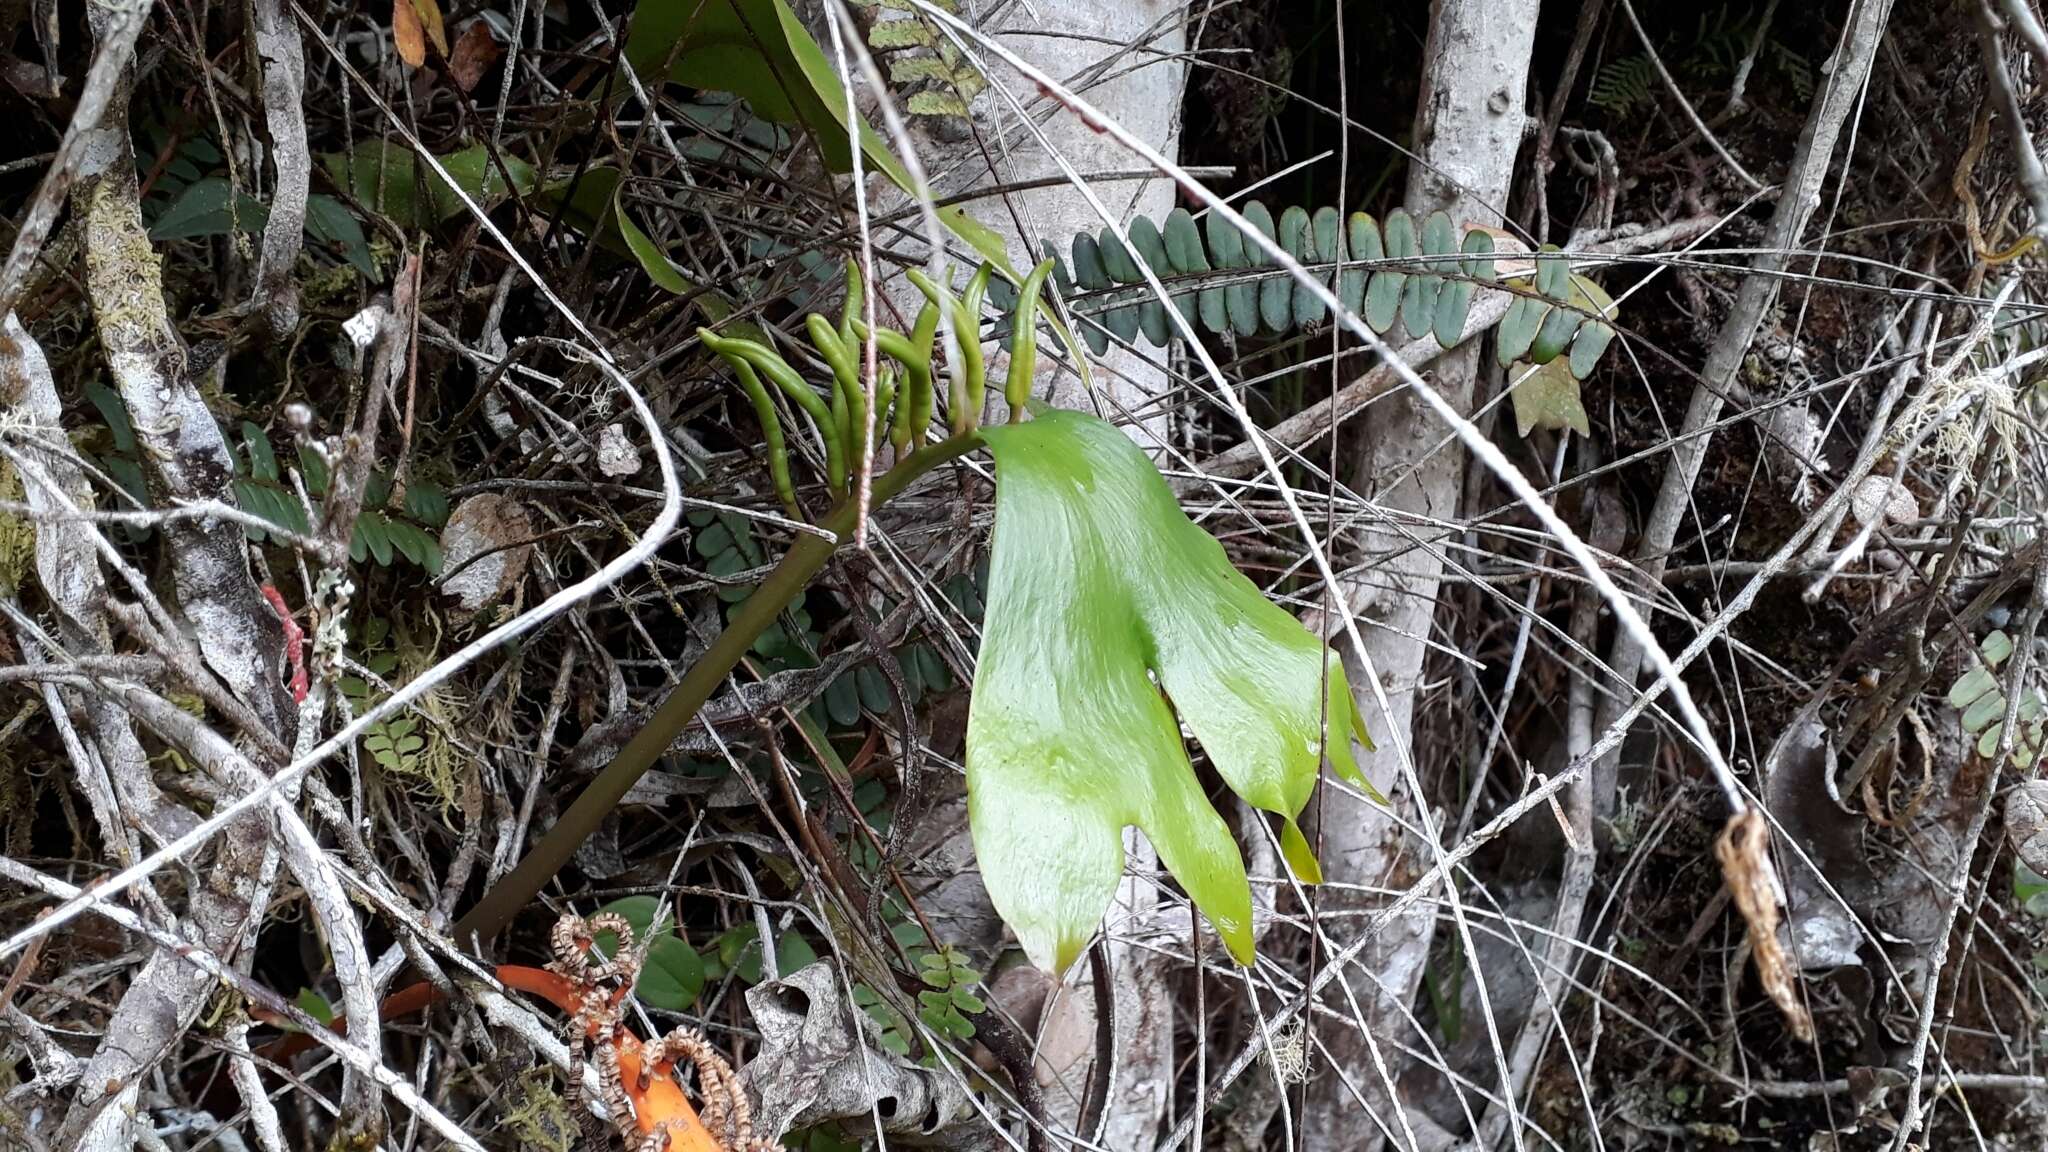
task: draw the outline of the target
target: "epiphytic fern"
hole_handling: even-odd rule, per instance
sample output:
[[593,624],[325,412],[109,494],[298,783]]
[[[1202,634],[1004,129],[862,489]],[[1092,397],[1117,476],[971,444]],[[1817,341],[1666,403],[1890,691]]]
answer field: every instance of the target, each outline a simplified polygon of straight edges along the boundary
[[[1140,259],[1162,280],[1183,316],[1212,333],[1245,337],[1292,332],[1327,320],[1327,308],[1307,287],[1293,280],[1236,227],[1215,213],[1199,228],[1187,210],[1176,208],[1161,227],[1142,215],[1130,222],[1128,249],[1112,229],[1073,237],[1071,266],[1046,247],[1063,293],[1078,303],[1084,337],[1099,355],[1112,336],[1164,346],[1175,331],[1162,304],[1143,287]],[[1250,201],[1241,212],[1248,222],[1307,267],[1320,270],[1342,303],[1377,333],[1390,333],[1398,323],[1412,335],[1433,334],[1444,348],[1460,342],[1477,286],[1496,282],[1496,245],[1491,230],[1457,225],[1441,210],[1418,221],[1399,208],[1380,221],[1361,211],[1342,218],[1335,208],[1288,207],[1276,222],[1262,202]],[[1613,317],[1613,303],[1591,282],[1570,273],[1567,259],[1553,247],[1535,255],[1534,280],[1511,279],[1510,286],[1548,299],[1519,296],[1500,325],[1499,355],[1503,367],[1520,360],[1544,365],[1570,349],[1570,368],[1577,380],[1588,376],[1615,334],[1611,326],[1587,313]]]
[[1680,71],[1692,79],[1713,83],[1736,75],[1748,53],[1756,52],[1756,60],[1778,73],[1798,100],[1810,99],[1813,89],[1812,67],[1804,55],[1771,34],[1772,28],[1762,21],[1763,10],[1752,6],[1738,12],[1729,6],[1700,12],[1692,46],[1683,60]]
[[1651,100],[1652,85],[1656,83],[1655,66],[1646,54],[1637,53],[1608,61],[1597,72],[1588,95],[1589,103],[1618,118],[1623,117],[1638,108],[1647,106]]
[[1812,99],[1814,89],[1813,67],[1804,55],[1779,41],[1771,38],[1764,46],[1764,54],[1784,79],[1795,97],[1802,102]]
[[[875,19],[869,31],[869,45],[879,52],[890,53],[890,82],[899,85],[930,84],[909,96],[904,107],[914,115],[967,117],[972,99],[988,85],[986,79],[930,21],[903,0],[872,0],[875,17],[884,8],[902,13],[897,19]],[[952,0],[936,0],[940,7],[952,10]]]
[[[1682,80],[1712,85],[1734,76],[1749,56],[1779,74],[1798,100],[1810,99],[1813,89],[1812,66],[1802,54],[1769,34],[1772,29],[1762,22],[1762,10],[1752,7],[1739,10],[1731,5],[1701,8],[1690,40],[1664,46],[1660,54]],[[1588,93],[1588,103],[1619,119],[1648,107],[1660,82],[1649,54],[1639,52],[1609,60],[1597,70]]]
[[1729,7],[1706,8],[1698,13],[1692,42],[1680,64],[1680,73],[1688,77],[1708,81],[1732,74],[1739,65],[1754,37],[1757,29],[1756,11],[1752,9],[1737,13]]

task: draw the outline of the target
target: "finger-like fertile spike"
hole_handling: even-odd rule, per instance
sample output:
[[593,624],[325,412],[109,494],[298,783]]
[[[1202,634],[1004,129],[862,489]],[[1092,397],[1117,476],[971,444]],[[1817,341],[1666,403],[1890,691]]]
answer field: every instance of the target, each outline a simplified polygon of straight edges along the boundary
[[772,383],[811,418],[825,444],[827,457],[827,485],[835,497],[844,493],[842,478],[846,475],[843,438],[835,434],[838,426],[825,399],[821,398],[781,356],[765,345],[743,337],[725,337],[700,327],[696,333],[706,347],[732,364],[744,360],[760,375]]
[[1039,296],[1047,277],[1055,264],[1049,258],[1034,268],[1024,281],[1012,319],[1010,354],[1005,387],[1005,399],[1010,409],[1009,419],[1013,422],[1021,420],[1023,407],[1028,397],[1035,370],[1036,346],[1035,323]]

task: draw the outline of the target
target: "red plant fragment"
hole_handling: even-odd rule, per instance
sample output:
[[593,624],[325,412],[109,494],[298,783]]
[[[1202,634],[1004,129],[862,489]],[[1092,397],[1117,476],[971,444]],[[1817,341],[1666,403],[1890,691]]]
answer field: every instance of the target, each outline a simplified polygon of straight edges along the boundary
[[303,659],[304,632],[295,620],[281,594],[271,585],[262,585],[261,592],[281,621],[284,632],[286,662],[290,670],[289,686],[295,702],[303,702],[308,694],[309,682]]

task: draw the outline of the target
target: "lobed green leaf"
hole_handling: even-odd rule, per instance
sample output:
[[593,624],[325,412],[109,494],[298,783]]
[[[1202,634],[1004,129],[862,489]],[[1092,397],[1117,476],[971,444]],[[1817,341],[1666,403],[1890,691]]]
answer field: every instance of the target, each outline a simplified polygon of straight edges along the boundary
[[1325,715],[1332,766],[1362,786],[1350,742],[1366,739],[1340,665],[1318,640],[1231,566],[1218,542],[1187,519],[1149,459],[1116,428],[1082,412],[1050,411],[1027,423],[983,430],[998,467],[997,512],[981,653],[970,705],[967,760],[970,820],[985,887],[1035,963],[1061,971],[1078,956],[1107,905],[1123,866],[1122,828],[1136,824],[1239,961],[1251,961],[1250,895],[1237,845],[1194,774],[1179,729],[1186,722],[1225,782],[1252,805],[1281,816],[1284,855],[1303,880],[1317,880],[1317,867],[1295,822],[1318,778]]

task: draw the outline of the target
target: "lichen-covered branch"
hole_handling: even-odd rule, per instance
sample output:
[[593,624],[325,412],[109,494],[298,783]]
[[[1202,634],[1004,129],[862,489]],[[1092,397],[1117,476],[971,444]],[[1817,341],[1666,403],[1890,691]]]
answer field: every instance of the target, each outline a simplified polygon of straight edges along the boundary
[[[63,444],[61,405],[46,356],[11,312],[0,323],[0,402],[25,447],[9,454],[21,481],[36,529],[36,576],[59,620],[59,638],[74,659],[110,652],[112,646],[105,612],[106,588],[97,558],[92,525],[58,515],[67,508],[90,507],[93,498],[85,476],[64,454],[34,452],[36,442]],[[66,690],[52,697],[82,712],[95,748],[76,747],[72,753],[83,782],[105,780],[120,811],[98,812],[102,833],[124,859],[134,853],[136,829],[160,837],[184,831],[193,822],[190,813],[166,802],[148,769],[146,756],[125,717],[99,697]],[[60,727],[70,730],[67,716]]]
[[[107,363],[132,415],[152,481],[162,495],[175,499],[230,500],[232,470],[226,444],[188,375],[184,348],[165,311],[160,267],[142,226],[127,128],[125,67],[149,5],[100,3],[88,15],[102,45],[92,99],[105,102],[74,123],[65,148],[75,145],[78,176],[72,202],[84,235],[86,282]],[[23,430],[24,451],[13,454],[36,525],[38,578],[59,620],[62,643],[77,657],[111,652],[108,591],[100,564],[104,544],[91,521],[74,514],[93,508],[91,489],[70,457],[59,421],[61,409],[45,357],[16,317],[8,313],[0,337],[1,395]],[[271,732],[284,735],[292,722],[278,674],[282,634],[250,575],[241,529],[229,522],[165,524],[164,541],[175,593],[207,664],[230,692],[256,709]],[[207,974],[161,948],[150,955],[127,988],[80,1077],[81,1091],[59,1129],[55,1146],[90,1151],[133,1146],[137,1095],[151,1068],[178,1044],[205,1004],[213,983]],[[198,818],[159,793],[127,711],[111,693],[70,689],[58,694],[86,717],[83,731],[67,744],[83,770],[103,768],[116,797],[120,827],[102,829],[107,837],[125,841],[130,822],[153,847],[190,833]],[[260,907],[269,835],[261,818],[250,816],[231,823],[214,842],[212,859],[188,875],[176,930],[190,946],[228,957],[239,947],[253,909]],[[10,267],[35,253],[31,244],[17,247]]]
[[[147,960],[110,1020],[103,1042],[81,1073],[82,1091],[60,1133],[58,1147],[127,1148],[130,1114],[142,1075],[179,1039],[203,1005],[211,981],[162,951]],[[123,821],[133,821],[143,834],[159,844],[187,831],[196,821],[190,812],[168,801],[155,786],[143,749],[124,710],[105,694],[66,690],[58,695],[83,711],[92,747],[77,746],[76,757],[96,756],[111,779]],[[38,578],[60,620],[65,641],[77,656],[107,651],[111,644],[104,612],[107,596],[90,523],[54,516],[36,520]],[[219,839],[213,866],[200,869],[191,882],[184,927],[196,944],[230,953],[253,904],[250,877],[266,837],[260,820],[243,820]],[[26,429],[61,440],[60,406],[45,356],[11,313],[0,325],[0,395],[13,419]],[[90,506],[90,492],[76,466],[55,453],[23,470],[24,490],[31,507]],[[106,837],[126,841],[126,828],[102,828]]]
[[[371,959],[359,922],[333,863],[285,793],[272,793],[271,806],[283,861],[300,885],[321,927],[347,1019],[373,1022],[355,1034],[355,1043],[374,1061],[381,1061],[381,1030],[376,1025],[379,999],[371,975]],[[134,684],[109,684],[106,691],[148,727],[237,794],[259,788],[265,778],[241,751],[200,719]],[[383,1137],[384,1119],[378,1084],[352,1067],[344,1071],[339,1132],[346,1147],[372,1147]]]
[[[178,940],[177,934],[149,923],[116,903],[93,903],[93,912],[126,930],[141,935],[158,947],[150,965],[166,962],[195,974],[203,989],[222,984],[313,1037],[351,1069],[371,1079],[401,1105],[412,1111],[447,1143],[466,1152],[484,1152],[477,1141],[394,1072],[369,1056],[362,1046],[326,1028],[291,1001],[286,1000],[227,963],[216,952]],[[0,855],[0,879],[28,886],[60,899],[74,900],[84,894],[79,887],[39,873]],[[80,1148],[118,1148],[123,1152],[141,1142],[132,1140],[114,1144],[81,1144]],[[131,1118],[125,1110],[116,1110],[124,1129]],[[135,1085],[129,1088],[131,1103]]]
[[79,165],[121,83],[147,19],[151,3],[137,3],[110,14],[107,25],[99,29],[100,48],[88,72],[77,105],[63,139],[16,234],[16,240],[0,273],[0,314],[10,313],[56,222]]
[[367,355],[357,426],[343,442],[316,534],[332,548],[345,554],[362,505],[375,458],[379,420],[395,384],[409,372],[420,262],[418,253],[407,254],[397,276],[389,306],[375,302],[351,319],[345,329],[356,344],[358,358]]
[[[74,209],[84,221],[86,284],[101,345],[115,383],[129,412],[154,492],[167,499],[234,501],[230,449],[191,376],[186,350],[165,309],[160,259],[142,223],[123,85],[97,134],[74,192]],[[165,548],[178,605],[190,621],[207,664],[235,694],[248,701],[284,744],[292,743],[297,713],[283,683],[283,631],[251,575],[243,531],[234,524],[197,521],[165,525]],[[118,5],[97,2],[90,11],[99,33],[118,22]]]
[[299,293],[293,269],[301,248],[312,159],[308,148],[303,107],[304,61],[298,26],[284,11],[282,0],[254,0],[251,23],[262,74],[261,96],[275,173],[275,183],[260,253],[253,304],[273,337],[283,339],[295,329],[299,315]]

